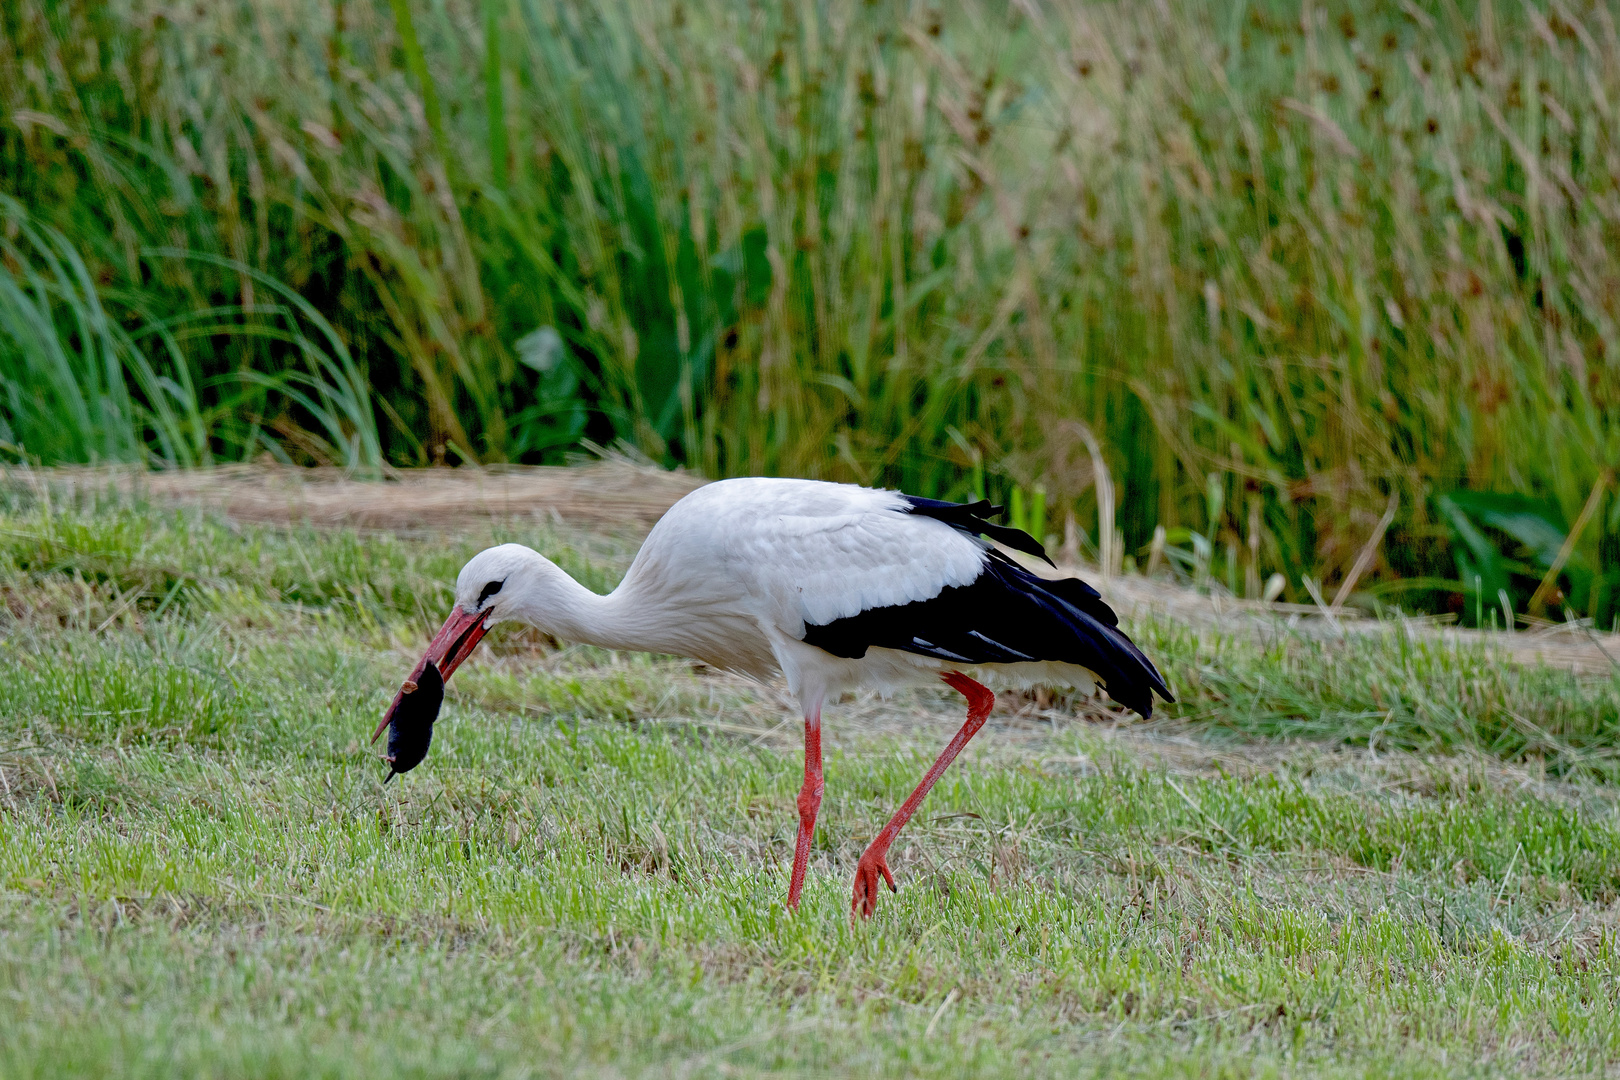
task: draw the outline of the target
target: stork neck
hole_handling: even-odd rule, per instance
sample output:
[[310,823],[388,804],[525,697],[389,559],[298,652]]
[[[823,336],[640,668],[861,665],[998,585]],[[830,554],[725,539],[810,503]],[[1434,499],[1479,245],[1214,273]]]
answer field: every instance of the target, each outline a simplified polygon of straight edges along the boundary
[[513,615],[545,632],[566,640],[613,649],[648,650],[638,619],[633,618],[634,605],[622,587],[606,597],[591,591],[549,560],[537,553],[534,580]]

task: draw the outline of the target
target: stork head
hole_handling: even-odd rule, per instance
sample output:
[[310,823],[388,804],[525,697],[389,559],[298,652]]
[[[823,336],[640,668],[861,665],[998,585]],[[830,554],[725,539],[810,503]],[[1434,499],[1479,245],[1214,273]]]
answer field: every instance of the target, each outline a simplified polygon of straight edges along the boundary
[[539,560],[536,552],[520,544],[503,544],[483,550],[467,562],[459,573],[456,585],[456,611],[482,614],[491,625],[514,617],[515,598],[524,593]]
[[[386,711],[372,738],[374,743],[398,716],[406,696],[415,693],[428,664],[432,664],[446,682],[495,623],[512,618],[518,597],[524,594],[538,562],[543,562],[534,551],[517,544],[504,544],[484,550],[467,562],[457,577],[454,608]],[[431,725],[433,717],[426,717],[426,723]]]

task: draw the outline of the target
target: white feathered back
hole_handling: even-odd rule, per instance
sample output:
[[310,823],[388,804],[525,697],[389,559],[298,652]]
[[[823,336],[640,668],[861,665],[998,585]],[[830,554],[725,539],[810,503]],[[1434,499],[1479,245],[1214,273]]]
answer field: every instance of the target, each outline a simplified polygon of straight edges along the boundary
[[742,477],[708,485],[681,499],[654,528],[626,578],[627,583],[658,566],[714,564],[715,575],[743,592],[759,619],[791,638],[802,638],[805,623],[823,625],[868,609],[930,599],[947,587],[969,584],[982,570],[988,545],[937,520],[909,513],[909,504],[897,493],[818,481]]

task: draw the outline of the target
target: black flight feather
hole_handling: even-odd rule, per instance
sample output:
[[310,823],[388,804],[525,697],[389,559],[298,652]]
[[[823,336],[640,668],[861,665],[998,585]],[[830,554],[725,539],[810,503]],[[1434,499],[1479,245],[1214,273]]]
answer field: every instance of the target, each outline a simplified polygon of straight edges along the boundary
[[385,759],[392,769],[384,782],[390,781],[395,775],[410,771],[424,759],[431,743],[434,723],[441,707],[444,695],[444,682],[438,669],[430,660],[418,677],[416,690],[403,695],[391,721]]
[[1075,664],[1094,672],[1112,699],[1149,718],[1155,691],[1167,701],[1175,700],[1157,669],[1117,625],[1117,617],[1094,589],[1078,579],[1049,580],[1033,574],[1000,552],[991,550],[981,575],[968,585],[948,587],[929,600],[873,608],[823,625],[807,625],[803,641],[839,657],[860,658],[872,647],[896,649],[962,664],[1004,664],[1040,660]]
[[988,518],[1001,513],[1003,508],[984,500],[969,504],[959,504],[905,495],[901,495],[910,505],[910,513],[934,518],[970,535],[986,535],[1005,546],[1037,557],[1053,565],[1043,546],[1038,540],[1022,530],[993,523]]

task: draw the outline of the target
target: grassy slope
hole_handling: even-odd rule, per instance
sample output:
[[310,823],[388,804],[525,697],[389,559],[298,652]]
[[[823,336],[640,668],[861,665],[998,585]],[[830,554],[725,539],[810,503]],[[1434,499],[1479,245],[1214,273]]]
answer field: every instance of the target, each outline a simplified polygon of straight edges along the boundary
[[[261,531],[142,509],[98,513],[14,502],[0,519],[0,593],[7,605],[0,724],[0,1074],[469,1075],[743,1071],[1026,1075],[1031,1065],[1074,1072],[1128,1064],[1151,1074],[1585,1071],[1620,1062],[1615,990],[1620,826],[1613,790],[1594,779],[1547,781],[1544,764],[1582,774],[1579,754],[1507,763],[1485,752],[1518,748],[1455,727],[1407,733],[1421,754],[1240,741],[1235,732],[1278,730],[1288,718],[1260,693],[1272,679],[1305,694],[1307,653],[1195,644],[1149,626],[1186,701],[1181,720],[1131,726],[1004,710],[941,785],[896,851],[901,888],[869,926],[844,918],[853,860],[957,721],[945,694],[842,705],[832,718],[828,795],[803,914],[782,911],[797,775],[794,719],[770,694],[669,661],[542,647],[514,633],[457,677],[430,761],[387,789],[363,740],[464,555],[490,536],[441,541]],[[1365,694],[1434,693],[1489,677],[1485,657],[1427,657],[1392,642],[1351,657]],[[1616,689],[1543,672],[1503,684],[1515,713],[1600,713]],[[1322,655],[1315,735],[1362,736],[1352,680]],[[624,563],[622,546],[579,538],[562,561],[600,586]],[[1588,758],[1607,736],[1590,729]]]

